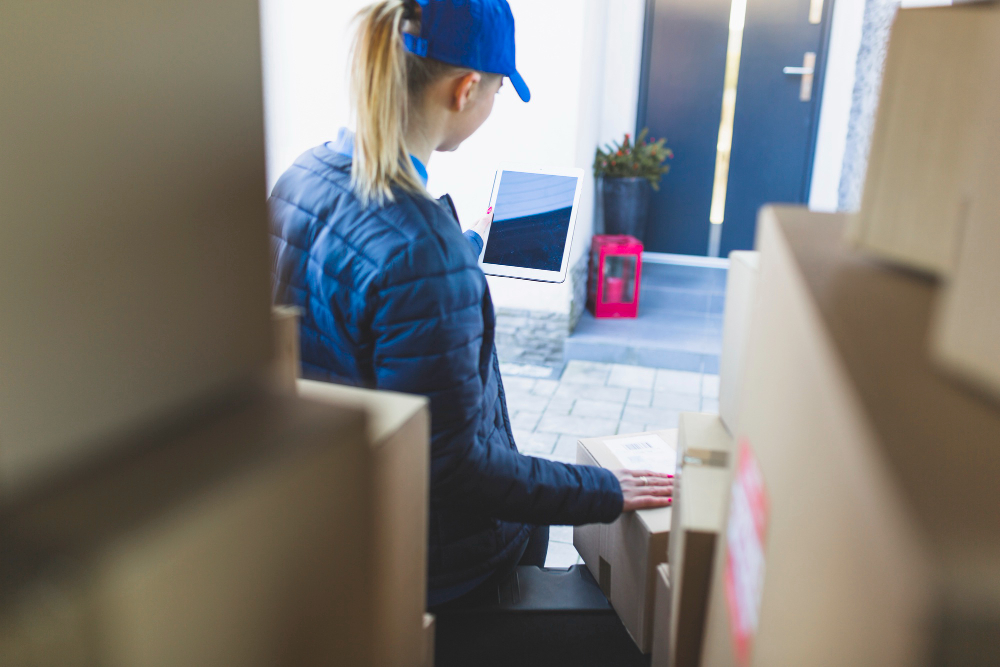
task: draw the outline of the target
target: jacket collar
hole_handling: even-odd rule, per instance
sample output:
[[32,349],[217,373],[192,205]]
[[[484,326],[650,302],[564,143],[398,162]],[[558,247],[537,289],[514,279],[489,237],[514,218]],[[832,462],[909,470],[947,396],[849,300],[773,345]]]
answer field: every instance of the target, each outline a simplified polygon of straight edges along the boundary
[[[343,127],[339,129],[337,138],[333,141],[323,144],[332,151],[348,157],[353,157],[354,153],[354,133],[347,128]],[[421,179],[425,188],[428,181],[428,173],[426,167],[416,156],[409,155],[414,167]]]

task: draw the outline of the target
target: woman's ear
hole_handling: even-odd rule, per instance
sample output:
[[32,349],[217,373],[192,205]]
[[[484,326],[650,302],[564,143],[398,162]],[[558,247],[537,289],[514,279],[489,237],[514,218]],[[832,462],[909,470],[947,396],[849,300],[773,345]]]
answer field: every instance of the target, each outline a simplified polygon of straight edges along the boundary
[[476,88],[481,81],[482,76],[479,72],[471,71],[457,79],[453,90],[452,111],[459,112],[463,111],[469,102]]

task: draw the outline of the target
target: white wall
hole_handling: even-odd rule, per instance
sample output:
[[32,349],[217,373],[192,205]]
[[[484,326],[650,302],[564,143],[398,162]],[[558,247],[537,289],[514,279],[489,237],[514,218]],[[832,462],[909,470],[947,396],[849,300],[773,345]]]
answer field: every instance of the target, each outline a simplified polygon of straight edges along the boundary
[[349,123],[347,71],[351,19],[368,0],[260,0],[262,41],[268,176],[268,191],[280,176],[303,151],[336,137],[336,129]]
[[[809,201],[810,209],[832,213],[839,209],[840,187],[844,171],[844,162],[858,63],[858,56],[862,38],[866,0],[835,0],[825,83]],[[953,0],[901,0],[900,7],[951,6]]]
[[[429,189],[433,194],[450,193],[466,227],[486,212],[495,169],[503,163],[583,167],[589,174],[595,148],[599,144],[634,130],[638,92],[644,0],[509,0],[516,21],[517,67],[533,93],[530,103],[522,103],[508,82],[503,86],[487,123],[454,153],[435,153],[429,164]],[[267,124],[269,187],[302,151],[335,136],[337,128],[350,124],[346,76],[350,17],[368,2],[360,0],[261,0],[264,49],[265,101]],[[546,284],[490,277],[495,306],[569,312],[570,284]],[[593,180],[588,176],[583,194],[573,259],[580,257],[589,246],[594,210]]]
[[858,52],[860,47],[865,6],[865,0],[836,0],[833,12],[829,50],[809,201],[810,208],[817,211],[834,212],[838,209],[839,190],[850,116]]

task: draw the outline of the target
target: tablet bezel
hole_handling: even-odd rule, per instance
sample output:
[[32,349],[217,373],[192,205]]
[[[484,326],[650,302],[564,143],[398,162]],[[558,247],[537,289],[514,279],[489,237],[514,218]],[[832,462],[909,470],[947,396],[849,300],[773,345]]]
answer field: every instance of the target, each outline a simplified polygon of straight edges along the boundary
[[552,271],[497,264],[486,263],[484,259],[489,240],[490,232],[487,233],[479,259],[479,263],[484,273],[488,275],[557,283],[565,282],[568,272],[572,245],[583,186],[584,172],[583,168],[534,167],[512,164],[502,166],[496,171],[489,205],[492,209],[496,203],[503,172],[507,171],[555,176],[576,177],[577,183],[567,233],[562,255],[562,263],[559,271]]

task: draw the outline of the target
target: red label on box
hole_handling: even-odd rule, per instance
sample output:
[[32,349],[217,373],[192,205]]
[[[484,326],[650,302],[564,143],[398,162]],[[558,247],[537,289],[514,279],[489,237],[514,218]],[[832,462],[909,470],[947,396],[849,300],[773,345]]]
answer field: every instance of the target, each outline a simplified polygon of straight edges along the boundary
[[733,483],[727,533],[727,546],[725,576],[725,591],[729,613],[731,636],[738,665],[745,666],[749,664],[752,640],[757,631],[765,570],[765,556],[764,549],[769,513],[768,499],[759,465],[748,441],[744,438],[740,441],[736,471]]

